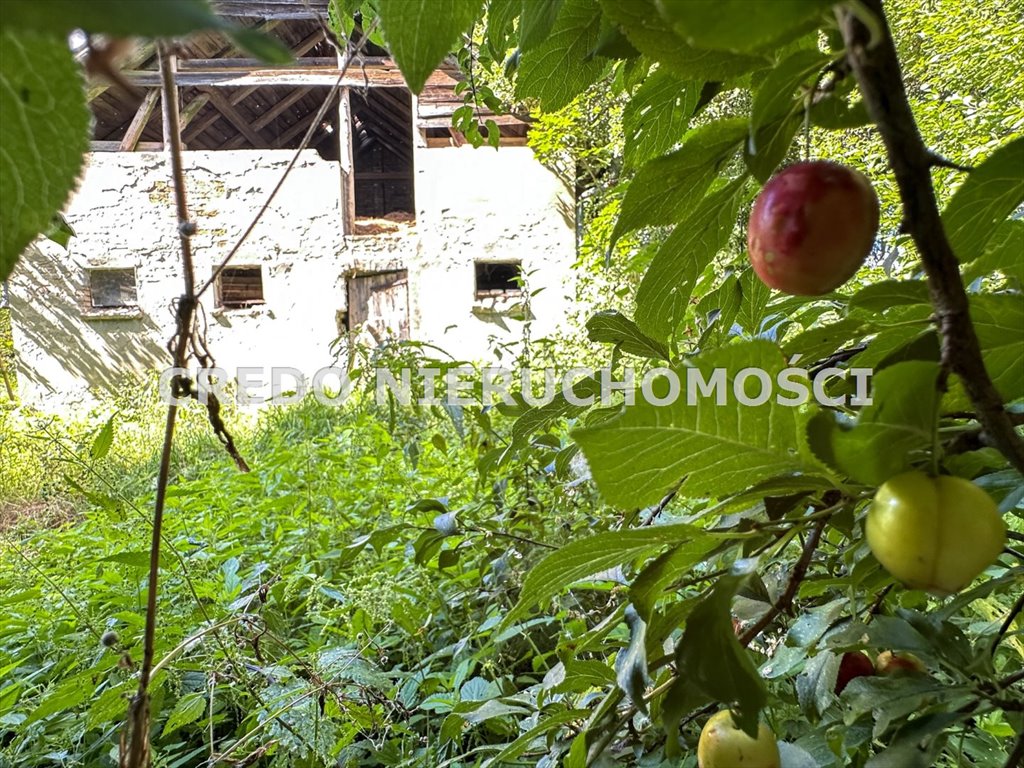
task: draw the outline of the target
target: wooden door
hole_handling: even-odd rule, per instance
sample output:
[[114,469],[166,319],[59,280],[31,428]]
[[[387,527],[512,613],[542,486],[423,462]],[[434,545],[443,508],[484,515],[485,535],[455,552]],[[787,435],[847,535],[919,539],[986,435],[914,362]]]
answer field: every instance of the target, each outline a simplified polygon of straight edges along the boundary
[[349,276],[347,289],[348,299],[348,326],[360,343],[378,346],[389,340],[409,340],[409,313],[408,280],[406,269],[365,275]]

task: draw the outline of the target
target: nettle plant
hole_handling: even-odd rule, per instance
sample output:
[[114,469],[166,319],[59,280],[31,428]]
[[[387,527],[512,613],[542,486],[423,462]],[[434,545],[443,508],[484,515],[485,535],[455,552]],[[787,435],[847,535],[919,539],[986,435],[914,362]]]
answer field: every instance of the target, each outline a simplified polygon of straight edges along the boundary
[[[655,244],[629,316],[599,312],[587,325],[592,340],[612,345],[611,366],[632,362],[666,369],[653,388],[663,395],[673,372],[684,391],[663,405],[644,398],[610,407],[573,402],[562,394],[547,406],[503,408],[516,419],[505,443],[480,459],[488,474],[556,449],[553,472],[589,474],[605,502],[626,512],[543,557],[525,573],[517,601],[487,628],[502,638],[527,637],[535,652],[531,662],[496,684],[482,683],[449,708],[429,757],[433,764],[654,765],[843,766],[1019,765],[1024,756],[1024,674],[1020,638],[1024,445],[1017,427],[1024,422],[1024,221],[1013,217],[1024,200],[1024,137],[1008,135],[969,167],[943,157],[924,144],[912,114],[889,22],[880,0],[488,0],[332,0],[330,18],[341,38],[359,22],[380,34],[414,92],[453,49],[466,67],[500,67],[517,100],[541,112],[560,111],[597,83],[617,89],[623,100],[625,180],[615,191],[619,211],[607,243],[610,258],[628,258],[630,237]],[[61,35],[74,27],[118,35],[176,35],[221,23],[200,0],[167,0],[145,15],[137,2],[10,4],[4,22],[0,273],[7,274],[20,250],[49,224],[70,188],[86,147],[88,121],[77,73]],[[844,136],[878,132],[886,153],[872,169],[816,162],[806,137],[819,130],[834,132],[828,145],[842,148]],[[764,380],[739,374],[757,369],[771,382],[797,364],[823,382],[814,400],[796,406],[757,396]],[[725,390],[760,404],[686,397],[695,369],[706,382],[723,370]],[[436,562],[465,531],[445,512],[419,562]],[[895,243],[903,249],[902,279],[878,279],[879,269],[856,270]],[[871,187],[893,179],[899,199],[895,226],[889,226]],[[560,617],[558,636],[533,637],[535,611]],[[870,398],[855,397],[851,368],[871,369]],[[480,145],[487,143],[470,110],[458,113],[459,126]],[[493,89],[464,88],[467,103],[495,104]],[[937,194],[932,173],[953,171],[953,194]],[[463,735],[470,727],[491,729],[465,753]],[[599,382],[586,378],[575,385],[578,397],[599,391]],[[509,543],[508,555],[536,550],[526,538]],[[555,438],[567,419],[572,440]],[[749,253],[732,250],[738,232]],[[478,662],[497,645],[483,644]]]

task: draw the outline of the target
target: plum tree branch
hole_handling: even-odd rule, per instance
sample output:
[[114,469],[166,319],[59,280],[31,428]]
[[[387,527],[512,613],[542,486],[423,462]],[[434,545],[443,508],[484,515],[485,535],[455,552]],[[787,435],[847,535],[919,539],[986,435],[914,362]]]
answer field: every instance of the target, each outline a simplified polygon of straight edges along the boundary
[[967,295],[959,271],[959,264],[942,224],[931,176],[937,156],[925,146],[912,113],[904,87],[901,68],[881,0],[862,0],[862,5],[875,15],[880,38],[872,45],[871,30],[851,12],[841,9],[837,13],[847,51],[847,58],[856,78],[870,116],[881,134],[899,190],[906,230],[915,242],[926,274],[942,340],[943,384],[950,371],[959,376],[984,428],[996,446],[1016,469],[1024,473],[1024,440],[1017,434],[983,362],[978,338],[970,318]]

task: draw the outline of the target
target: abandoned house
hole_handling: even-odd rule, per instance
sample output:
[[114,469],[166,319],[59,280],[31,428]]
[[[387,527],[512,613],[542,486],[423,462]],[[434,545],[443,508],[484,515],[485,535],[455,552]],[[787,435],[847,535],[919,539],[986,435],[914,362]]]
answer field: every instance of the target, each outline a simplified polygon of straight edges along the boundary
[[[454,89],[461,77],[454,65],[435,70],[420,97],[413,97],[386,51],[370,44],[339,81],[339,58],[316,15],[327,16],[327,0],[220,0],[219,12],[276,37],[292,50],[295,64],[277,67],[248,58],[219,33],[198,34],[181,42],[176,53],[182,134],[197,281],[204,283],[263,206],[311,124],[317,122],[312,140],[245,244],[201,300],[206,339],[219,368],[288,366],[311,372],[335,363],[353,341],[372,346],[394,338],[428,342],[463,360],[493,360],[493,349],[521,340],[526,321],[533,337],[549,334],[565,321],[571,299],[575,240],[573,193],[526,146],[527,122],[480,111],[500,126],[500,147],[472,148],[452,126],[452,112],[464,102]],[[128,375],[164,369],[170,362],[165,344],[173,331],[173,301],[182,293],[182,270],[154,45],[140,43],[123,70],[136,95],[104,82],[90,82],[88,97],[94,117],[94,139],[83,177],[64,214],[75,234],[65,248],[42,238],[26,251],[10,279],[9,293],[22,402],[44,407],[90,400],[90,391],[114,387]],[[329,97],[325,119],[315,119]]]

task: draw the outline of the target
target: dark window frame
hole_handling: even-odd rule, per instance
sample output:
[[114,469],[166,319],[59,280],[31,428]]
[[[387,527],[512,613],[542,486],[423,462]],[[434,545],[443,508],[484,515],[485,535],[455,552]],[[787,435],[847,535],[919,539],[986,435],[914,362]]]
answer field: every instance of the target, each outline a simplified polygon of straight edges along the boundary
[[[523,268],[522,261],[517,259],[495,260],[478,259],[474,261],[474,296],[478,299],[507,296],[520,296],[523,292]],[[509,267],[513,268],[511,274],[507,271]]]
[[[136,267],[96,267],[86,269],[87,310],[101,312],[138,308],[138,283]],[[130,285],[124,283],[114,286],[105,286],[99,291],[94,279],[102,275],[113,275],[120,272],[124,276],[130,275]],[[100,292],[111,297],[115,291],[121,296],[116,300],[108,300],[104,298],[102,303],[98,303]],[[129,295],[125,297],[126,290]]]
[[[242,310],[264,305],[266,301],[262,265],[237,265],[224,268],[217,277],[215,285],[215,304],[218,309],[227,310]],[[251,289],[255,284],[258,288],[258,297],[256,290],[247,297],[239,297],[247,288]],[[226,299],[225,292],[225,278],[235,284],[228,286],[231,296]],[[259,278],[256,282],[242,275],[255,273]],[[251,283],[247,286],[243,281],[247,279]]]

